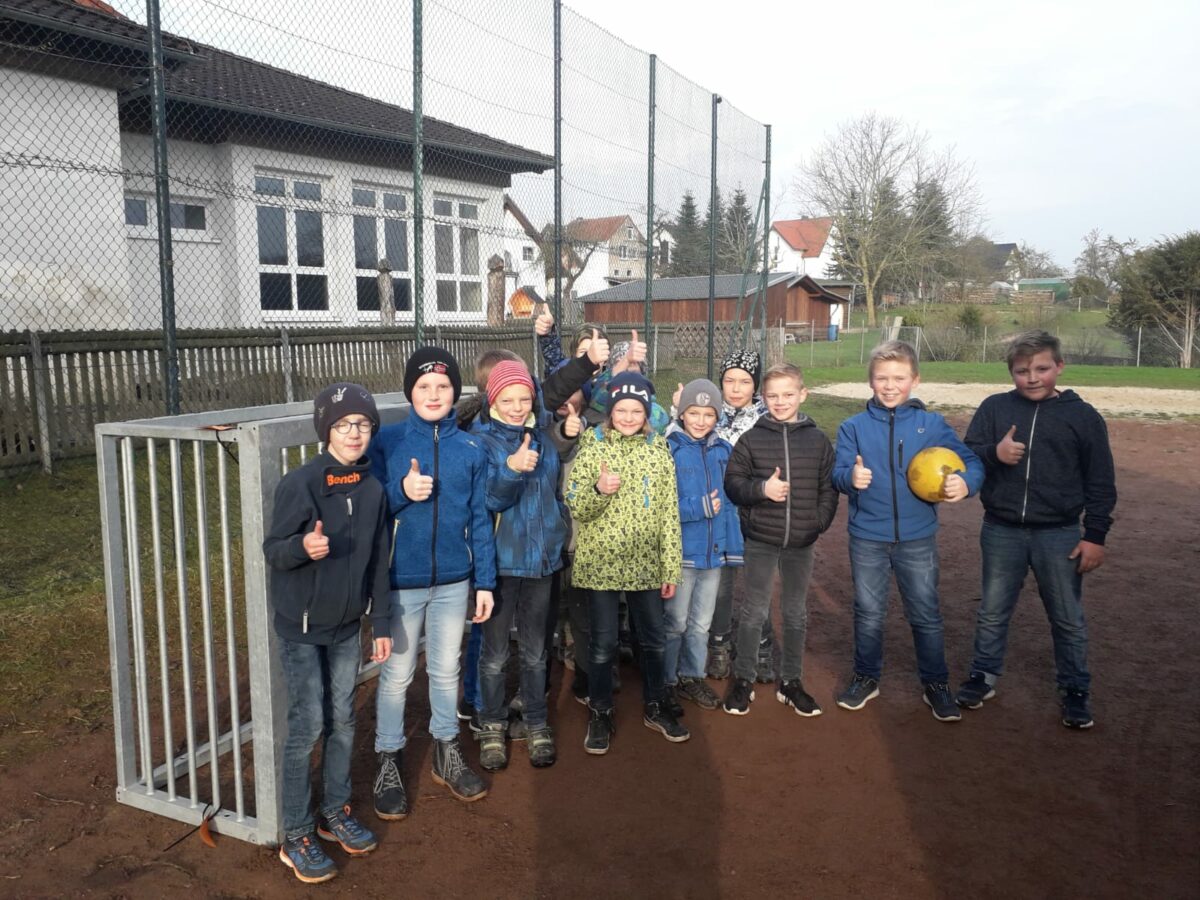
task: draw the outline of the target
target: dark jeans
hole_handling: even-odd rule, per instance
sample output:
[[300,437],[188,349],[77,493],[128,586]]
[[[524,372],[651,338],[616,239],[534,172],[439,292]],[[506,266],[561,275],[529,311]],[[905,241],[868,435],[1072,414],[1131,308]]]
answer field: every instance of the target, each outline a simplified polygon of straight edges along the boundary
[[866,540],[850,535],[849,549],[855,593],[854,606],[855,672],[876,679],[881,677],[884,636],[884,626],[890,594],[890,576],[894,573],[906,616],[912,631],[919,676],[923,683],[948,681],[948,674],[944,648],[944,630],[938,595],[939,563],[936,537],[910,541],[888,542]]
[[479,663],[482,650],[483,634],[481,625],[473,623],[471,628],[467,646],[463,661],[463,689],[464,699],[477,711],[482,705],[482,698],[480,693],[479,670]]
[[1009,624],[1028,570],[1032,567],[1051,630],[1054,648],[1058,684],[1063,687],[1087,692],[1090,687],[1090,674],[1087,667],[1088,634],[1082,603],[1082,577],[1076,570],[1077,561],[1068,557],[1082,537],[1078,526],[1034,529],[984,522],[981,533],[983,581],[982,600],[977,619],[973,670],[994,677],[1002,674]]
[[813,566],[813,545],[801,548],[783,548],[746,538],[744,557],[746,595],[742,605],[737,636],[737,654],[733,664],[735,677],[751,681],[755,678],[758,648],[765,622],[769,620],[772,592],[777,571],[781,579],[781,606],[783,629],[781,678],[786,681],[801,679],[807,620],[807,592]]
[[311,756],[317,741],[324,737],[322,753],[323,782],[322,815],[331,815],[350,802],[351,792],[350,772],[355,723],[354,696],[361,655],[359,634],[332,645],[311,645],[280,639],[280,652],[288,699],[288,730],[283,752],[283,826],[286,837],[296,838],[313,832],[315,826],[312,807]]
[[523,718],[530,727],[545,725],[547,720],[546,687],[547,658],[546,623],[550,613],[552,577],[530,578],[500,576],[495,594],[495,604],[491,617],[481,625],[483,641],[479,665],[479,680],[482,703],[480,718],[484,724],[507,723],[504,667],[509,655],[509,637],[515,619],[517,625],[520,660],[520,693],[524,702]]
[[590,591],[580,588],[566,587],[567,614],[573,637],[573,651],[576,671],[587,672],[589,667],[590,618],[589,612]]
[[[591,591],[589,602],[590,626],[589,659],[589,703],[594,709],[607,710],[613,707],[613,664],[617,657],[620,591]],[[660,702],[664,696],[664,651],[665,635],[662,597],[659,589],[624,592],[640,648],[639,663],[643,681],[643,698],[645,703]]]
[[[721,567],[721,578],[709,633],[710,640],[728,637],[731,632],[736,580],[742,577],[742,567]],[[773,636],[773,626],[769,614],[763,619],[762,632],[762,641],[770,641]]]

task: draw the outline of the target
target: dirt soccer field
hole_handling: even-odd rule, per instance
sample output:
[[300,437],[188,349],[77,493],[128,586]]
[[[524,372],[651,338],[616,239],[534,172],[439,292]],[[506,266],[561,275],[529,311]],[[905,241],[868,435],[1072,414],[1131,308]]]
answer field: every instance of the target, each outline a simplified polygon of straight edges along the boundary
[[[851,666],[851,618],[844,504],[832,531],[820,541],[811,597],[805,683],[826,709],[818,719],[800,719],[763,690],[745,719],[689,707],[690,743],[671,746],[641,725],[636,673],[627,669],[618,702],[618,732],[608,757],[586,757],[582,747],[586,714],[556,677],[553,720],[561,742],[558,765],[535,773],[518,745],[510,769],[491,779],[492,793],[480,803],[460,804],[431,782],[423,679],[414,684],[409,721],[413,736],[404,767],[415,809],[407,821],[377,826],[383,844],[374,855],[351,862],[335,851],[342,875],[318,891],[299,885],[268,850],[221,837],[211,850],[195,836],[163,853],[186,827],[115,803],[111,725],[87,734],[66,730],[54,752],[0,772],[0,897],[280,897],[309,895],[371,897],[808,897],[823,898],[1196,897],[1200,880],[1200,742],[1199,475],[1195,464],[1200,425],[1111,421],[1121,496],[1106,565],[1087,581],[1096,728],[1070,733],[1058,723],[1048,628],[1030,580],[1014,622],[1008,670],[995,700],[957,724],[938,724],[921,704],[909,632],[895,604],[889,620],[883,695],[859,713],[840,711],[830,697]],[[941,538],[943,603],[952,676],[957,683],[969,662],[978,588],[978,502],[944,508]],[[369,824],[373,691],[363,691],[356,765],[356,804]]]

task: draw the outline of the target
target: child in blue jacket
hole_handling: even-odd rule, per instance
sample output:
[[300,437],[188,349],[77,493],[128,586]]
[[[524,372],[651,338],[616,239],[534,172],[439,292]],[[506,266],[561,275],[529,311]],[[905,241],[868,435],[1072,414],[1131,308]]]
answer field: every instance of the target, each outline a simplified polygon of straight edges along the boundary
[[675,691],[705,709],[716,709],[722,700],[704,680],[708,637],[724,566],[742,566],[743,541],[736,508],[724,493],[725,471],[733,448],[715,432],[723,396],[715,384],[705,379],[696,379],[682,388],[678,403],[680,428],[668,435],[668,446],[674,460],[681,522],[683,557],[682,579],[675,597],[664,602],[665,626],[664,668],[669,703]]
[[894,573],[915,645],[924,701],[938,721],[954,722],[962,718],[948,685],[949,678],[944,649],[944,630],[937,589],[939,566],[936,538],[938,522],[936,505],[917,497],[909,487],[905,472],[914,455],[928,447],[943,447],[953,450],[964,461],[967,471],[946,476],[943,487],[945,502],[957,502],[979,491],[984,479],[984,466],[940,414],[931,411],[910,395],[920,382],[916,352],[905,342],[887,341],[874,348],[869,361],[869,381],[874,394],[865,411],[845,420],[839,430],[833,474],[834,487],[849,497],[850,555],[854,588],[854,674],[848,687],[836,698],[839,707],[856,711],[879,694],[883,646],[883,631],[889,595],[889,573]]

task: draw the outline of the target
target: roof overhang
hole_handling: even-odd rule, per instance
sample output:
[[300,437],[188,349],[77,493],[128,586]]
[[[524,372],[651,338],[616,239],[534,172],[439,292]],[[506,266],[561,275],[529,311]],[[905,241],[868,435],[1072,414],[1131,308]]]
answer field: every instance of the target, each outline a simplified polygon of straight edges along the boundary
[[841,304],[848,303],[847,299],[828,290],[809,275],[799,275],[789,282],[788,288],[801,287],[814,298],[833,304]]

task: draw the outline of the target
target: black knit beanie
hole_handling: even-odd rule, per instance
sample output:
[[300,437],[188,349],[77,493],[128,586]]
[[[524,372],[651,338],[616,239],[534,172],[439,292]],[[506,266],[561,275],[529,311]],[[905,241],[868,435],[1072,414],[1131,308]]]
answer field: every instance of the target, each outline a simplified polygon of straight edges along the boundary
[[459,367],[453,356],[445,348],[429,345],[416,350],[406,363],[403,388],[406,396],[411,402],[414,386],[420,377],[429,373],[444,374],[449,378],[453,388],[453,402],[457,403],[462,391],[462,382]]
[[619,374],[612,379],[609,384],[609,397],[607,409],[610,416],[618,401],[629,399],[637,400],[643,407],[648,418],[651,411],[651,404],[654,394],[653,385],[643,376],[637,372],[627,371]]
[[376,403],[371,393],[363,386],[353,383],[334,383],[323,389],[314,400],[313,422],[319,440],[328,444],[330,430],[335,423],[348,415],[357,414],[366,416],[374,425],[374,431],[380,428],[380,418]]
[[752,350],[747,349],[732,352],[721,362],[719,382],[723,382],[724,374],[731,369],[740,369],[746,371],[752,378],[755,391],[760,388],[760,362],[758,354]]

